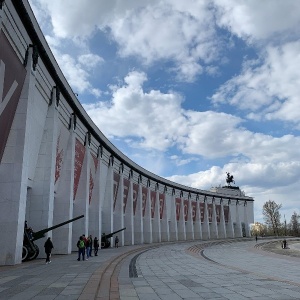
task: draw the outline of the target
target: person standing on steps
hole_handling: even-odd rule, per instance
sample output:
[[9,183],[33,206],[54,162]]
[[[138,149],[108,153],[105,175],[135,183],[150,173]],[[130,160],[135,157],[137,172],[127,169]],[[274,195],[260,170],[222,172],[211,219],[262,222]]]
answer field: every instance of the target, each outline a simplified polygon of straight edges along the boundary
[[49,236],[44,245],[46,256],[46,264],[52,263],[51,262],[50,258],[51,256],[51,252],[54,247],[53,248],[53,244],[50,237]]

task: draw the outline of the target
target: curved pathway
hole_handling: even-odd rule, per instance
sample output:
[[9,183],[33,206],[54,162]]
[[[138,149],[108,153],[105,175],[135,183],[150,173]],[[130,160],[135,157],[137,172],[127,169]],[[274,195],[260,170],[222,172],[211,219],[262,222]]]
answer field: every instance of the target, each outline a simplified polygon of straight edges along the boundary
[[295,299],[300,299],[300,257],[292,257],[264,251],[252,240],[243,239],[239,240],[224,240],[140,245],[100,250],[99,256],[91,258],[87,261],[78,262],[76,253],[69,255],[54,255],[52,263],[45,266],[44,258],[11,267],[7,266],[0,267],[0,299],[24,300],[28,299],[41,300],[73,300],[77,299],[84,300],[96,299],[101,300],[172,300],[185,299],[189,300],[214,299],[228,299],[237,300],[250,299],[261,300],[280,299],[284,300]]
[[242,242],[208,243],[207,244],[191,243],[166,245],[142,253],[136,260],[137,272],[139,276],[123,283],[124,278],[120,272],[119,279],[120,300],[139,299],[145,300],[152,299],[174,300],[181,299],[259,299],[269,300],[274,299],[300,299],[300,258],[292,258],[271,253],[255,248],[255,241]]

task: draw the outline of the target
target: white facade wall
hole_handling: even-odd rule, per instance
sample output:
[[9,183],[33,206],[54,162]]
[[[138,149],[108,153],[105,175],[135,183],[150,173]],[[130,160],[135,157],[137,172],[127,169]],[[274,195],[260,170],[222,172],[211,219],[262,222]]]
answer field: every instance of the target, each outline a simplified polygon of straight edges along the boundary
[[[83,214],[83,218],[48,232],[47,236],[52,236],[55,247],[53,252],[61,254],[68,254],[76,250],[76,242],[81,234],[101,237],[102,233],[111,233],[126,227],[126,230],[118,233],[120,246],[147,243],[232,237],[249,236],[249,224],[253,222],[253,199],[244,195],[238,190],[222,189],[214,192],[199,190],[171,182],[147,171],[130,160],[110,143],[92,121],[81,106],[56,63],[30,9],[27,1],[5,0],[0,11],[0,188],[0,227],[7,229],[0,232],[1,239],[6,241],[0,252],[0,265],[21,264],[24,226],[24,220],[36,231],[52,226]],[[35,242],[41,248],[44,242],[44,238]],[[36,61],[36,48],[40,54]]]

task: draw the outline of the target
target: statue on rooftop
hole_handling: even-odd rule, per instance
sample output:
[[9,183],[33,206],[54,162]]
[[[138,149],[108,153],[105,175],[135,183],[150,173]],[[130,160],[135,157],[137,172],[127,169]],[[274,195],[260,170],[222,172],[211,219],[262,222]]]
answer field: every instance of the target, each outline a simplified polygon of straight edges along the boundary
[[230,185],[231,187],[231,183],[235,184],[234,178],[232,174],[231,176],[229,172],[226,172],[227,176],[226,181],[229,187]]

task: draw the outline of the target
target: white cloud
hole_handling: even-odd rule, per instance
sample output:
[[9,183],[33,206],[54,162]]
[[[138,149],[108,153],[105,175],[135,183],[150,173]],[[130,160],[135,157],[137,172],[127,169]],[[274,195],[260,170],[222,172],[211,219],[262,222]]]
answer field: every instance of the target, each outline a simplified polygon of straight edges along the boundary
[[[194,81],[197,76],[203,72],[203,66],[215,62],[219,57],[219,49],[221,49],[221,43],[216,34],[215,27],[210,25],[214,22],[212,11],[209,6],[209,2],[187,0],[183,6],[180,0],[152,1],[87,1],[73,1],[67,0],[62,2],[57,0],[50,1],[42,0],[32,0],[33,3],[39,2],[51,17],[54,35],[59,38],[76,40],[80,39],[85,40],[90,39],[96,30],[109,31],[113,40],[119,45],[119,53],[121,57],[134,56],[139,57],[142,63],[148,65],[161,60],[171,60],[175,64],[171,69],[175,71],[178,79],[190,82]],[[68,15],[64,11],[68,9]]]
[[218,25],[224,27],[239,37],[253,42],[264,39],[268,39],[274,36],[279,41],[280,37],[287,36],[292,37],[295,35],[299,35],[300,17],[299,13],[300,9],[300,2],[293,0],[278,1],[274,2],[274,0],[255,1],[233,0],[213,0],[214,3],[217,10],[217,21]]
[[300,85],[300,70],[298,66],[300,63],[300,41],[295,42],[290,42],[278,47],[269,46],[266,50],[262,62],[250,62],[246,63],[241,74],[232,78],[222,86],[218,90],[211,98],[215,104],[222,103],[227,103],[236,106],[240,109],[255,112],[256,118],[260,117],[269,120],[280,120],[293,122],[299,127],[300,117],[299,87]]

